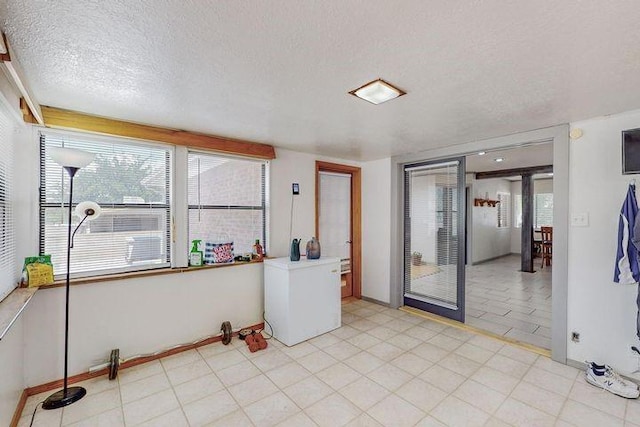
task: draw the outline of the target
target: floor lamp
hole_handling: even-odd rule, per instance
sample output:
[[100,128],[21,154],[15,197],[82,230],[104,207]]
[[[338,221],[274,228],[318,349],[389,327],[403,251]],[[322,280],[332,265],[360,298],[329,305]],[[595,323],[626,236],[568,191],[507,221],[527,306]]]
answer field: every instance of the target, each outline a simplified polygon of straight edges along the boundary
[[[66,170],[70,177],[68,219],[67,250],[66,291],[65,316],[65,343],[64,366],[64,388],[47,397],[43,404],[43,409],[55,409],[69,405],[79,400],[86,395],[86,390],[82,387],[76,386],[72,387],[68,387],[68,345],[69,311],[70,267],[70,253],[73,245],[72,234],[72,218],[73,184],[74,176],[81,168],[86,166],[92,162],[95,156],[94,154],[79,150],[55,147],[47,148],[52,159]],[[95,219],[99,213],[99,207],[97,204],[90,202],[90,206],[86,203],[77,205],[80,211],[81,222],[73,233],[74,235],[80,225],[87,219]]]

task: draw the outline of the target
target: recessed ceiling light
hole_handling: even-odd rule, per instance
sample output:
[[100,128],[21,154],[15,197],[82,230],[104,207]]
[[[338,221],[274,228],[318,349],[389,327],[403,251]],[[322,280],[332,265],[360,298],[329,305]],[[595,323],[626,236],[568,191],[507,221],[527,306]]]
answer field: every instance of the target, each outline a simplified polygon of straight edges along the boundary
[[349,92],[351,94],[357,97],[377,105],[406,94],[407,93],[381,79],[377,79]]
[[495,158],[494,161],[497,162],[503,162],[505,159],[501,157],[497,157],[499,158]]
[[482,156],[486,154],[486,153],[485,151],[481,151],[477,153],[479,156]]

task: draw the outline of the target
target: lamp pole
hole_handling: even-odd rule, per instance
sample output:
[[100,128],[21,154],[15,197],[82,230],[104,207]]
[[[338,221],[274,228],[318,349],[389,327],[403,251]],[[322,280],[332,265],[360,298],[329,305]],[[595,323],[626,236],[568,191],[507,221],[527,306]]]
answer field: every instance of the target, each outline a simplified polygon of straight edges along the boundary
[[82,387],[76,386],[68,388],[68,364],[69,310],[70,282],[70,260],[72,241],[71,243],[72,229],[72,212],[73,186],[74,176],[80,168],[76,167],[65,166],[64,168],[68,173],[70,177],[69,203],[68,210],[67,256],[66,281],[65,318],[65,340],[64,363],[64,384],[63,389],[49,396],[43,403],[43,409],[55,409],[69,405],[79,400],[86,395],[86,390]]
[[[79,150],[60,147],[46,147],[47,151],[52,159],[66,170],[70,177],[68,216],[67,251],[66,289],[65,308],[65,342],[64,365],[64,378],[63,389],[58,391],[46,398],[42,405],[43,409],[57,409],[71,404],[79,400],[86,395],[86,389],[78,386],[68,387],[68,359],[69,327],[69,308],[70,286],[70,259],[72,243],[72,215],[73,193],[73,185],[74,177],[79,170],[93,161],[95,154]],[[83,221],[89,217],[95,218],[95,210],[85,210]],[[98,206],[94,204],[98,210]]]
[[70,176],[70,190],[69,197],[68,220],[67,247],[66,283],[65,318],[65,350],[64,373],[64,386],[63,390],[65,395],[67,394],[68,382],[68,337],[69,315],[70,278],[70,259],[71,253],[72,213],[73,180],[78,168],[73,168],[69,167],[64,169],[66,169]]

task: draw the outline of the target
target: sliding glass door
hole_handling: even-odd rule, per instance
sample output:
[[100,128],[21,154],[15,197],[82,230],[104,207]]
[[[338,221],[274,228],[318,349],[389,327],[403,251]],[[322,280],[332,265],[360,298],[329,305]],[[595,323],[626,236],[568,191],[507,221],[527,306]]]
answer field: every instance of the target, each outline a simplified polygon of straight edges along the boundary
[[404,304],[413,307],[464,322],[464,295],[465,233],[464,229],[465,213],[465,171],[464,158],[456,158],[451,160],[405,165],[404,173]]

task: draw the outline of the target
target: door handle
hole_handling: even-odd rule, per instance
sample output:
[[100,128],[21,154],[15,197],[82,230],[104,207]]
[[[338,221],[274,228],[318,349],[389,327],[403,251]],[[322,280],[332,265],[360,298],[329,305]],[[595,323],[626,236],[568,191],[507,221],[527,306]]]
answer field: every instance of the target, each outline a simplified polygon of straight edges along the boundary
[[348,240],[344,243],[350,244],[353,242],[350,240]]

